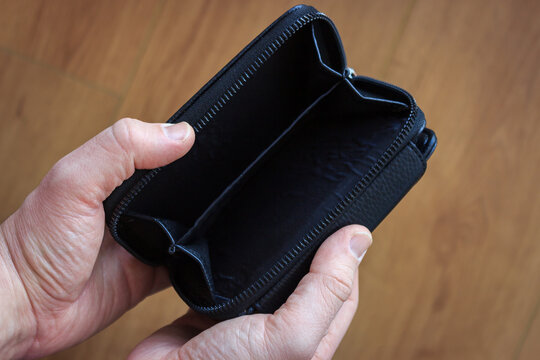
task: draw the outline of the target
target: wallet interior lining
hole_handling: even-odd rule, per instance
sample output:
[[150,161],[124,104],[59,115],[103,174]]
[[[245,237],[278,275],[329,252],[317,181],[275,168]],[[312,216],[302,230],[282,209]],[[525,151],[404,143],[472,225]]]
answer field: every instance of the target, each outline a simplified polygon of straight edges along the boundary
[[167,250],[161,246],[168,241],[161,236],[159,240],[147,232],[137,232],[128,228],[141,219],[128,214],[143,214],[150,217],[177,221],[179,233],[189,231],[210,206],[249,166],[252,162],[280,136],[302,112],[321,95],[341,80],[344,64],[345,60],[318,53],[318,48],[327,49],[332,45],[324,45],[325,42],[335,42],[335,32],[329,23],[321,21],[319,26],[306,26],[294,34],[255,74],[235,96],[218,112],[214,115],[212,120],[197,136],[194,146],[186,156],[166,167],[145,186],[144,192],[133,199],[129,206],[128,213],[120,218],[118,226],[119,238],[130,240],[125,245],[150,263],[158,264],[167,257]]
[[[309,229],[298,227],[298,223],[315,224],[331,210],[378,159],[395,138],[408,113],[408,100],[398,93],[386,90],[381,94],[382,87],[356,79],[351,81],[343,77],[344,58],[336,57],[332,30],[321,23],[301,30],[273,56],[198,136],[195,146],[183,159],[164,168],[131,203],[127,214],[120,219],[118,230],[121,238],[130,240],[129,247],[158,264],[166,260],[176,289],[200,305],[214,305],[233,297],[259,278],[297,243]],[[168,247],[175,242],[180,247],[173,257],[167,255]],[[259,190],[267,188],[287,189],[286,192],[271,193]],[[252,219],[250,223],[243,222],[244,217]]]
[[[224,203],[219,212],[195,235],[182,246],[185,250],[204,242],[210,252],[198,254],[212,265],[208,294],[212,293],[213,301],[231,298],[256,281],[293,247],[311,229],[297,226],[301,224],[315,224],[327,215],[346,195],[380,157],[396,137],[409,111],[406,106],[396,106],[392,102],[371,100],[359,96],[348,81],[344,81],[299,119],[296,126],[270,158],[261,165],[229,202]],[[259,191],[270,188],[287,190],[279,192]],[[190,291],[190,296],[201,296]],[[242,221],[249,218],[250,222]]]

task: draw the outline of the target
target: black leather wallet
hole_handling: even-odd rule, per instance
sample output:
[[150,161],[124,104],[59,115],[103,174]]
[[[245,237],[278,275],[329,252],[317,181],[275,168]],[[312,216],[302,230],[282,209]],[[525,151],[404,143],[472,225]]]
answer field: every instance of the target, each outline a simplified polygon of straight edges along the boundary
[[363,76],[357,76],[348,68],[338,32],[330,19],[310,6],[297,6],[288,11],[259,35],[167,121],[171,123],[186,121],[196,130],[196,141],[191,151],[184,157],[165,167],[143,171],[139,170],[112,193],[105,203],[107,223],[114,238],[137,258],[148,264],[166,266],[175,289],[191,308],[219,320],[255,312],[272,312],[284,302],[307,271],[314,253],[325,238],[344,225],[358,223],[374,229],[424,173],[427,160],[436,146],[435,134],[425,127],[425,117],[410,94],[395,86]]

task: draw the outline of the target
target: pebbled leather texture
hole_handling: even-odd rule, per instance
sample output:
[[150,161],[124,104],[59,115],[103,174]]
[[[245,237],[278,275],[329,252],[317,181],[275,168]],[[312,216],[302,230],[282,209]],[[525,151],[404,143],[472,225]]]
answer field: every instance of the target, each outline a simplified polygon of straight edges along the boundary
[[384,168],[367,188],[347,208],[340,217],[333,222],[324,233],[320,235],[316,241],[317,244],[310,248],[295,265],[254,304],[254,310],[265,313],[275,311],[287,298],[307,271],[317,248],[328,236],[342,227],[351,224],[363,224],[372,231],[397,204],[420,178],[426,170],[426,163],[423,157],[412,141],[396,155],[388,165]]
[[174,288],[189,306],[216,319],[224,319],[254,312],[272,312],[282,304],[308,269],[314,253],[325,238],[345,224],[360,223],[373,230],[425,172],[426,161],[436,145],[435,133],[425,127],[425,116],[408,93],[392,85],[362,76],[350,77],[339,35],[331,20],[310,6],[297,6],[287,12],[256,38],[170,118],[169,122],[188,121],[197,132],[194,146],[186,156],[165,167],[147,171],[139,171],[115,190],[105,202],[106,218],[113,238],[140,260],[153,266],[166,266]]

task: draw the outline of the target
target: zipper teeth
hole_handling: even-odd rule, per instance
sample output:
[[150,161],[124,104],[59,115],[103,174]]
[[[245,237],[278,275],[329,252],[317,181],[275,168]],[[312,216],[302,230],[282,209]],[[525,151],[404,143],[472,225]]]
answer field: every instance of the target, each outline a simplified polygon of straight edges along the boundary
[[368,172],[342,200],[337,204],[335,208],[331,211],[305,235],[303,239],[267,272],[259,279],[242,292],[225,303],[213,306],[201,306],[194,304],[184,297],[187,304],[195,310],[214,315],[227,310],[244,301],[255,294],[274,278],[293,261],[295,257],[302,253],[325,229],[329,225],[341,215],[344,211],[367,186],[381,170],[391,159],[394,154],[401,146],[412,128],[418,109],[414,98],[399,88],[390,84],[385,84],[407,95],[411,103],[411,111],[406,122],[401,129],[396,139],[383,154],[376,164],[373,165]]
[[[329,20],[323,13],[317,12],[312,12],[306,14],[299,18],[292,24],[287,27],[275,40],[270,43],[256,59],[224,93],[197,123],[193,125],[195,133],[202,131],[214,118],[217,114],[232,97],[236,95],[241,88],[247,83],[270,57],[295,33],[306,25],[317,19]],[[112,235],[115,239],[119,238],[117,229],[120,216],[124,213],[127,207],[131,202],[142,190],[162,169],[161,167],[148,171],[122,199],[114,209],[108,225]]]
[[[259,279],[239,294],[225,303],[213,306],[199,306],[183,296],[185,302],[192,308],[197,311],[215,315],[219,313],[224,312],[251,297],[276,277],[324,231],[326,227],[342,214],[346,208],[363,190],[389,161],[402,144],[411,129],[417,113],[417,107],[414,99],[407,93],[401,89],[391,84],[385,84],[405,94],[409,98],[411,105],[411,112],[396,139],[384,153],[378,161],[344,198],[339,202],[335,208],[331,211],[300,240],[298,244],[286,254],[267,272]],[[218,100],[197,123],[193,126],[196,133],[202,131],[213,119],[224,106],[246,83],[270,57],[296,32],[306,25],[317,19],[329,20],[326,16],[319,12],[312,12],[301,17],[288,27],[273,41],[223,94]],[[110,230],[114,238],[118,239],[118,231],[117,227],[119,219],[129,204],[162,168],[156,168],[144,175],[138,182],[122,199],[114,210],[109,223]]]
[[202,118],[193,126],[195,131],[198,133],[209,123],[210,123],[217,114],[225,105],[256,73],[273,54],[279,50],[292,35],[306,25],[319,18],[327,18],[321,13],[308,13],[298,19],[281,33],[274,41],[270,43],[256,59],[239,77],[233,85],[228,88],[218,100]]

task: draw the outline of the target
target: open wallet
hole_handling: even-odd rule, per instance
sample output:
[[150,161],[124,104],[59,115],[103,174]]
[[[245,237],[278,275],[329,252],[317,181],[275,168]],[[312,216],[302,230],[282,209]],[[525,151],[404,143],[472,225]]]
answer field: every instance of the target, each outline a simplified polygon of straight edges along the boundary
[[425,172],[426,164],[436,145],[435,133],[425,127],[425,118],[412,96],[396,86],[355,74],[347,65],[339,34],[331,20],[313,7],[301,5],[290,9],[260,34],[169,119],[169,123],[188,122],[196,132],[195,145],[184,157],[166,166],[150,170],[139,170],[114,191],[104,203],[107,223],[113,238],[142,262],[167,268],[173,286],[181,297],[192,309],[216,319],[226,319],[246,314],[273,312],[282,305],[306,273],[317,249],[329,235],[347,224],[363,224],[372,231]]

